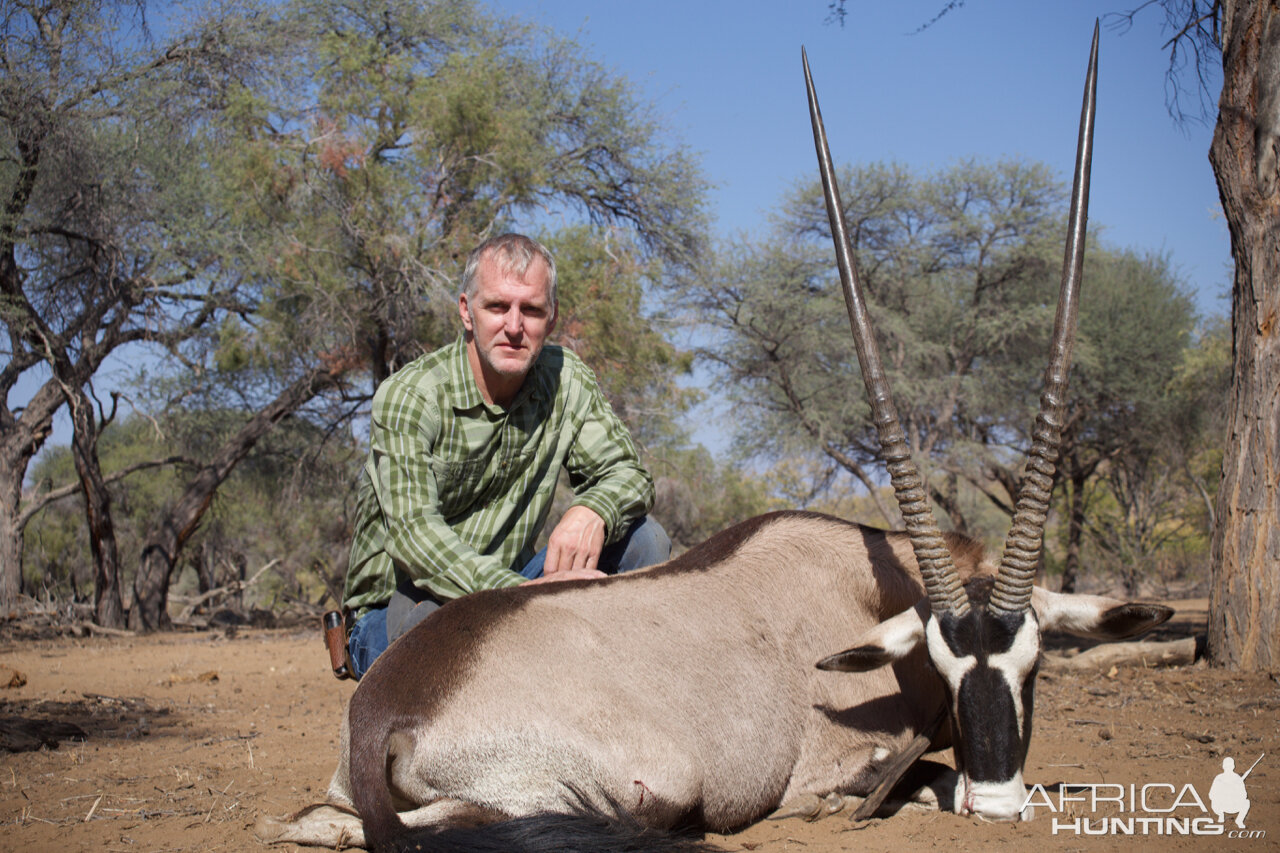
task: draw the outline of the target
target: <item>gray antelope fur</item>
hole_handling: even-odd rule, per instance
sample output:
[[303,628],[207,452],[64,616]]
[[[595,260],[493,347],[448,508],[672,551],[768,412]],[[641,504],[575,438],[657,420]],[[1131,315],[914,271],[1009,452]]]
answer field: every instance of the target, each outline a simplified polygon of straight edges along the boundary
[[885,532],[813,513],[781,512],[746,520],[661,566],[619,577],[480,592],[449,603],[400,639],[372,665],[350,701],[327,802],[256,827],[263,840],[390,850],[709,850],[697,839],[652,831],[685,828],[731,832],[785,806],[815,811],[820,803],[869,794],[889,765],[941,716],[933,747],[953,745],[956,769],[946,781],[954,810],[993,819],[1018,819],[1041,631],[1061,630],[1108,639],[1137,634],[1169,618],[1169,608],[1032,589],[1061,424],[1083,249],[1097,48],[1096,27],[1084,106],[1062,295],[1042,408],[1009,542],[998,568],[971,539],[938,531],[897,421],[852,263],[817,102],[804,61],[816,142],[861,367],[907,532]]

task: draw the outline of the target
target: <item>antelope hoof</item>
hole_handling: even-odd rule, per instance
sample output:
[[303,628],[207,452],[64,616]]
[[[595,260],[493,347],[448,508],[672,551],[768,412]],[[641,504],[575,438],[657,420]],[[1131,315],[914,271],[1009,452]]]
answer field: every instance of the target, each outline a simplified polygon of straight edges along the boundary
[[824,801],[815,794],[802,794],[785,802],[774,812],[769,815],[767,819],[772,820],[783,820],[798,817],[807,820],[815,820],[823,815]]
[[259,840],[267,844],[277,844],[290,843],[339,849],[364,846],[363,828],[358,817],[349,811],[326,804],[315,804],[287,817],[280,818],[268,816],[259,817],[252,830]]
[[836,814],[843,810],[847,804],[860,804],[863,798],[843,795],[835,792],[831,792],[822,800],[822,813],[817,817],[824,817]]
[[819,797],[815,794],[804,794],[787,801],[774,812],[768,816],[768,820],[782,820],[792,818],[801,818],[807,821],[815,821],[840,812],[849,802],[860,803],[862,798],[846,796],[833,792],[824,797]]

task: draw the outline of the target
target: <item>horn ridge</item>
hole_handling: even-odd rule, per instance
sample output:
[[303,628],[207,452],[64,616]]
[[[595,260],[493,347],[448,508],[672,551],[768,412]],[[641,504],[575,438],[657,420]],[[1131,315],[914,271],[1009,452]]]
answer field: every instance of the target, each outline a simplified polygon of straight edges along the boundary
[[968,599],[961,585],[953,560],[932,513],[921,477],[911,458],[910,449],[896,411],[853,261],[851,244],[844,224],[841,203],[824,127],[805,51],[802,46],[802,57],[815,145],[841,281],[860,366],[881,448],[913,551],[934,613],[950,612],[963,617],[969,610]]
[[1049,364],[1045,373],[1045,384],[1032,433],[1033,440],[1015,505],[1015,512],[988,607],[993,614],[1020,613],[1030,606],[1035,571],[1042,551],[1044,530],[1062,436],[1068,381],[1078,315],[1079,290],[1087,230],[1087,217],[1096,94],[1099,28],[1096,20],[1082,105],[1066,247]]

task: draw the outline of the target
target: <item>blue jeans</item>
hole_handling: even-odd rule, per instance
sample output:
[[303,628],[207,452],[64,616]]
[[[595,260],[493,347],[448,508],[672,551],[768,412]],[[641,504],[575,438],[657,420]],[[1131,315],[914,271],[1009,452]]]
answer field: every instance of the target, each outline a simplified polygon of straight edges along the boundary
[[[619,574],[659,563],[668,559],[671,549],[670,541],[662,526],[648,516],[635,521],[620,540],[603,548],[597,567],[607,574]],[[388,606],[383,606],[370,610],[352,626],[348,642],[348,648],[357,680],[363,676],[376,658],[389,647],[392,639],[388,637]],[[411,614],[396,634],[397,638],[440,606],[433,601],[424,601],[412,608]],[[536,554],[519,573],[526,578],[534,579],[542,576],[547,552],[545,548]]]

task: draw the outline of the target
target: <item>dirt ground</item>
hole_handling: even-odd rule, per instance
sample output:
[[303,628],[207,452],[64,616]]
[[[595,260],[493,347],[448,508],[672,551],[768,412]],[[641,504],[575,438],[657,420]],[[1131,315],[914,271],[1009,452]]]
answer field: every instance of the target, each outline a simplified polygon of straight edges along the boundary
[[[238,630],[137,638],[25,639],[11,630],[0,636],[0,718],[36,718],[78,724],[89,739],[37,751],[0,754],[0,850],[181,851],[265,851],[249,830],[260,814],[284,814],[322,797],[335,761],[339,715],[354,686],[330,676],[319,630]],[[1082,675],[1047,666],[1039,681],[1034,738],[1024,776],[1042,806],[1031,822],[998,825],[940,812],[907,808],[889,817],[853,824],[843,813],[812,823],[797,819],[761,822],[731,836],[712,836],[723,848],[764,853],[949,849],[1024,850],[1280,850],[1280,682],[1265,674],[1232,675],[1200,664],[1168,670],[1133,666]],[[1229,814],[1224,827],[1198,805],[1210,806],[1209,788],[1230,756],[1241,774],[1264,753],[1245,783],[1251,806],[1242,834]],[[1167,640],[1204,631],[1205,602],[1179,604],[1179,614],[1154,637]],[[1068,790],[1075,802],[1060,803],[1054,784],[1113,786]],[[1100,798],[1124,801],[1090,803],[1090,789]]]

